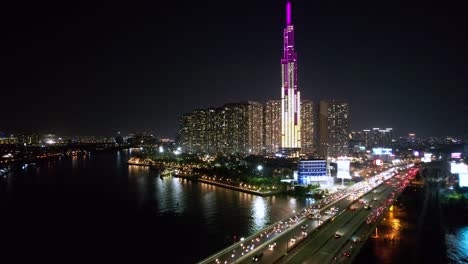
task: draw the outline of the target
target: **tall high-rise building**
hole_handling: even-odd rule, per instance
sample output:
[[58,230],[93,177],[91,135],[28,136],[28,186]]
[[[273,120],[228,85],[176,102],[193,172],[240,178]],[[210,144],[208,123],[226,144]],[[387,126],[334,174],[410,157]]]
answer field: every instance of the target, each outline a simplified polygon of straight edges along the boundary
[[224,140],[226,143],[226,153],[231,154],[245,154],[245,147],[247,135],[247,127],[248,123],[246,110],[243,104],[237,103],[230,103],[223,106],[225,112],[226,126],[226,137]]
[[300,93],[297,88],[297,55],[294,46],[294,27],[291,20],[291,4],[288,0],[286,11],[286,28],[284,29],[283,40],[283,55],[281,60],[282,76],[281,99],[281,108],[282,118],[281,127],[281,148],[287,150],[292,150],[301,148],[301,144],[300,125],[301,121],[300,112]]
[[219,136],[224,134],[223,127],[224,116],[222,114],[222,109],[214,108],[209,108],[205,110],[206,119],[205,126],[205,130],[203,142],[204,146],[202,148],[204,152],[211,153],[216,153],[220,149],[222,141],[219,141]]
[[309,155],[313,153],[314,141],[314,121],[313,102],[309,100],[302,100],[301,103],[301,133],[300,131],[301,137],[301,153],[304,154]]
[[393,138],[393,129],[391,128],[382,129],[378,128],[373,128],[372,133],[372,147],[385,147],[387,148],[391,146]]
[[247,104],[247,130],[248,132],[246,148],[246,153],[251,154],[259,155],[260,154],[264,154],[263,144],[264,132],[263,128],[264,124],[264,111],[263,106],[260,102],[249,101]]
[[373,128],[372,131],[372,147],[376,147],[379,146],[379,145],[381,141],[381,137],[380,128]]
[[336,157],[341,156],[348,155],[349,125],[349,103],[342,101],[338,101],[330,100],[332,101],[322,100],[319,106],[319,136],[320,152],[322,156]]
[[183,115],[179,118],[180,124],[180,128],[178,134],[178,142],[185,152],[194,153],[204,152],[208,152],[212,149],[214,149],[212,136],[214,132],[212,127],[213,119],[213,109],[195,109],[193,112]]
[[264,140],[265,154],[273,154],[278,152],[281,146],[281,100],[271,100],[266,102],[265,106],[264,119]]
[[387,128],[380,131],[382,140],[381,143],[382,147],[387,147],[385,148],[391,147],[393,139],[393,129],[391,128]]
[[193,153],[208,153],[213,154],[220,153],[248,155],[251,154],[263,154],[263,105],[257,102],[249,101],[244,103],[232,103],[226,104],[219,108],[199,109],[195,110],[191,113],[181,116],[180,121],[180,127],[178,135],[178,143],[182,148],[184,152]]
[[366,148],[370,148],[371,146],[371,133],[369,129],[364,129],[363,132],[363,137],[364,145]]

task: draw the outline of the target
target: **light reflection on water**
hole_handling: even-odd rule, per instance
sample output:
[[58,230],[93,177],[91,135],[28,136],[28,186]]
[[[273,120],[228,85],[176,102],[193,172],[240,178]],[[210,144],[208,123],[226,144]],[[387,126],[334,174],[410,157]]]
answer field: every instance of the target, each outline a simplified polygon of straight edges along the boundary
[[[78,247],[80,239],[93,237],[93,247],[101,249],[104,243],[113,253],[115,247],[128,250],[128,255],[154,252],[154,248],[162,252],[166,252],[174,257],[174,263],[194,263],[230,245],[241,237],[246,237],[284,218],[292,212],[307,205],[305,199],[293,199],[287,196],[263,197],[202,183],[169,177],[161,178],[157,171],[141,166],[129,165],[125,162],[130,158],[130,150],[108,153],[96,153],[90,156],[65,157],[61,159],[42,163],[17,172],[0,182],[0,201],[9,201],[10,214],[8,230],[16,236],[4,238],[0,234],[0,243],[20,245],[13,249],[19,252],[37,249],[37,245],[42,244],[54,247],[67,246],[58,250],[70,250]],[[172,245],[180,243],[179,237],[183,237],[183,243],[190,246],[184,248],[184,253],[180,255],[180,248]],[[40,225],[31,225],[30,220],[41,214]],[[30,241],[30,247],[24,246],[24,241]],[[161,244],[161,237],[170,242]],[[43,242],[44,237],[48,237],[48,243]]]
[[[148,207],[155,208],[157,213],[175,213],[181,215],[197,216],[203,220],[204,228],[211,233],[232,233],[238,236],[247,236],[266,227],[309,204],[310,201],[283,196],[273,197],[263,197],[227,189],[204,183],[192,182],[187,180],[169,177],[160,178],[157,172],[152,171],[145,167],[128,165],[128,176],[130,185],[134,185],[134,198],[140,208]],[[154,186],[148,189],[148,183]]]
[[251,202],[253,203],[251,209],[252,210],[251,214],[253,218],[254,222],[253,229],[258,230],[259,230],[266,226],[266,222],[268,221],[266,211],[267,213],[267,205],[264,198],[262,197],[257,197]]
[[296,198],[290,198],[289,201],[289,207],[294,211],[296,211],[298,209],[297,206],[297,202]]
[[209,225],[211,225],[215,224],[214,221],[216,218],[216,212],[215,210],[211,210],[211,208],[216,208],[216,198],[214,192],[209,192],[202,195],[202,202],[205,206],[202,207],[203,212],[203,218],[205,223]]
[[447,251],[447,256],[450,263],[468,263],[468,226],[465,226],[446,233],[445,237],[446,241]]

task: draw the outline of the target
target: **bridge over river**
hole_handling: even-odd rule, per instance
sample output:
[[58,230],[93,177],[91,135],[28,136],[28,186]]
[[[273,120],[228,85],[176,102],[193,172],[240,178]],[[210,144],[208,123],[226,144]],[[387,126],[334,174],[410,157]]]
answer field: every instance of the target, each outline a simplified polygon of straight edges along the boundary
[[391,168],[352,186],[339,191],[313,204],[262,230],[199,262],[200,264],[211,263],[217,264],[238,263],[327,263],[350,262],[357,253],[363,243],[372,232],[384,214],[391,206],[393,202],[409,183],[409,180],[415,176],[418,170],[413,168],[413,164],[409,164]]

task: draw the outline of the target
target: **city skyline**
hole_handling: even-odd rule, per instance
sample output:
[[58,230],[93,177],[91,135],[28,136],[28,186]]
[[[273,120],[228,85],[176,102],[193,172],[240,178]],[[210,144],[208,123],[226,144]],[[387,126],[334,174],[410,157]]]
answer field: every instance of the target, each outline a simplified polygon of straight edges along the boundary
[[[253,3],[227,2],[222,5],[206,1],[202,3],[160,4],[127,7],[100,5],[42,4],[20,7],[12,2],[6,19],[15,22],[7,29],[8,53],[4,56],[7,66],[7,88],[2,92],[3,105],[7,114],[0,127],[0,131],[54,131],[58,134],[114,134],[119,131],[151,130],[163,137],[175,137],[179,116],[194,109],[220,106],[227,102],[276,100],[280,81],[278,55],[281,51],[281,32],[284,25],[284,8],[286,1],[260,1]],[[301,34],[296,36],[297,48],[302,55],[298,72],[302,97],[317,103],[323,99],[345,100],[350,102],[351,130],[373,127],[392,127],[398,135],[405,135],[410,131],[422,136],[454,135],[467,136],[468,126],[463,118],[467,112],[464,74],[466,57],[463,14],[454,7],[410,4],[387,6],[367,2],[339,5],[294,1],[294,23]]]

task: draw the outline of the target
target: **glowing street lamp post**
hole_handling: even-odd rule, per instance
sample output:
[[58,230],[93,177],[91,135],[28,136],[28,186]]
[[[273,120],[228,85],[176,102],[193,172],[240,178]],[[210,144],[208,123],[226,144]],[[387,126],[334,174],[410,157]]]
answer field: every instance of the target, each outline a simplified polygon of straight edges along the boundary
[[263,166],[262,165],[258,165],[256,169],[257,169],[257,170],[261,177],[262,176],[263,176],[262,170],[263,172]]

